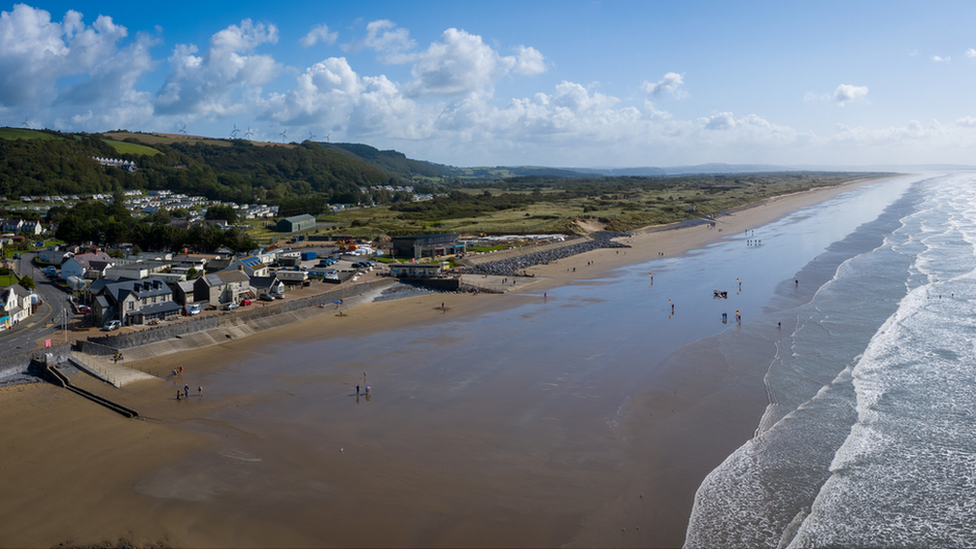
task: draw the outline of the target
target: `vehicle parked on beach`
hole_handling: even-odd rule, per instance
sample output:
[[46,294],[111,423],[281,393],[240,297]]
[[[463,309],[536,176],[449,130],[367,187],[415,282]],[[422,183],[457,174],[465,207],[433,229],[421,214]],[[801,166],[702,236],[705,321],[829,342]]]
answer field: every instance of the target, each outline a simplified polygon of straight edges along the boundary
[[112,331],[121,328],[121,321],[117,320],[111,320],[103,326],[104,330],[108,331]]

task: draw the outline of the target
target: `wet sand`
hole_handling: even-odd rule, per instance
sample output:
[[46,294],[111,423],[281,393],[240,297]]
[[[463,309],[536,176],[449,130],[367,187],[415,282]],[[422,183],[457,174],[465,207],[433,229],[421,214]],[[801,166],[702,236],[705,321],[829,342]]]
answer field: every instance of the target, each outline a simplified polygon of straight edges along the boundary
[[[702,477],[752,434],[766,401],[756,366],[775,349],[756,338],[704,340],[671,357],[645,378],[589,381],[637,387],[619,415],[620,425],[611,436],[579,437],[573,430],[599,431],[598,405],[585,401],[540,404],[523,411],[523,402],[546,399],[535,389],[507,384],[524,365],[501,365],[495,376],[482,379],[463,399],[451,398],[451,371],[422,371],[405,352],[390,351],[388,360],[363,365],[351,359],[315,373],[274,374],[292,342],[355,339],[402,328],[432,328],[443,322],[469,321],[517,306],[567,282],[605,276],[613,268],[691,250],[758,226],[847,190],[849,186],[784,198],[716,220],[721,232],[703,227],[636,235],[627,251],[601,250],[532,269],[538,282],[502,295],[432,295],[353,307],[343,318],[331,314],[227,344],[135,364],[141,370],[157,373],[185,366],[183,378],[137,382],[120,391],[79,374],[76,382],[139,410],[147,420],[130,421],[66,392],[42,384],[0,388],[0,414],[6,447],[0,499],[0,544],[15,546],[100,543],[123,538],[135,544],[163,543],[178,546],[629,546],[662,547],[681,545],[693,495]],[[392,385],[414,374],[425,383],[396,397],[374,395],[376,407],[347,407],[362,369]],[[281,394],[246,388],[251,379],[295,389]],[[740,345],[741,364],[728,364],[719,350],[722,345]],[[342,395],[320,397],[314,387],[347,387]],[[174,389],[189,384],[192,398],[177,404]],[[266,379],[254,376],[255,361],[267,363]],[[235,374],[234,391],[217,384]],[[295,404],[302,398],[322,398],[322,404]],[[204,385],[204,397],[196,397],[196,385]],[[425,344],[448,346],[433,337]]]

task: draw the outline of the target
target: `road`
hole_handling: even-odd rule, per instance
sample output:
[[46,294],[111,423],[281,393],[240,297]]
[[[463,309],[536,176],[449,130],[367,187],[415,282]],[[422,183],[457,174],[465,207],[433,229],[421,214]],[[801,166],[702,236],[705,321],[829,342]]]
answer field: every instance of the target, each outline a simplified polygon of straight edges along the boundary
[[33,262],[36,253],[22,253],[20,259],[15,261],[14,266],[18,276],[32,276],[36,285],[35,292],[42,298],[42,303],[29,318],[10,329],[0,332],[0,355],[20,353],[38,347],[37,340],[52,339],[52,344],[57,344],[64,341],[64,332],[60,327],[48,326],[56,319],[63,319],[63,310],[67,312],[67,319],[69,323],[74,313],[66,299],[67,294],[52,283],[39,267],[35,266]]

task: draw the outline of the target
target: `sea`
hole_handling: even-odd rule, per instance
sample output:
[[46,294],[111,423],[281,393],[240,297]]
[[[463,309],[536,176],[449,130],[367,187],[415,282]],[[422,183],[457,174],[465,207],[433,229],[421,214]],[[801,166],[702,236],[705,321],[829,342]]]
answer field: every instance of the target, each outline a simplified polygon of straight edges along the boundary
[[799,272],[830,274],[808,302],[796,308],[791,336],[769,366],[764,379],[770,401],[753,437],[710,473],[699,488],[687,530],[686,547],[800,548],[815,547],[976,547],[976,346],[976,175],[950,174],[903,181],[890,188],[898,193],[877,202],[886,206],[876,218],[859,226]]
[[499,296],[507,305],[489,313],[463,315],[467,302],[496,296],[457,296],[448,310],[427,321],[353,337],[334,337],[325,323],[316,337],[282,337],[255,349],[244,342],[227,344],[227,367],[199,374],[187,363],[191,384],[206,387],[206,403],[224,403],[179,426],[213,435],[221,451],[193,455],[155,471],[134,488],[164,508],[182,509],[191,502],[195,513],[215,521],[232,516],[241,536],[261,535],[301,544],[418,545],[567,545],[585,522],[597,537],[576,538],[577,544],[653,546],[654,520],[638,511],[609,512],[607,521],[586,519],[616,501],[636,482],[632,422],[663,369],[682,366],[683,351],[716,340],[715,350],[763,349],[748,367],[735,372],[759,399],[746,429],[701,469],[693,508],[689,500],[686,547],[959,547],[976,545],[976,465],[973,304],[976,296],[976,175],[923,173],[852,187],[831,199],[696,251],[634,264],[591,279]]

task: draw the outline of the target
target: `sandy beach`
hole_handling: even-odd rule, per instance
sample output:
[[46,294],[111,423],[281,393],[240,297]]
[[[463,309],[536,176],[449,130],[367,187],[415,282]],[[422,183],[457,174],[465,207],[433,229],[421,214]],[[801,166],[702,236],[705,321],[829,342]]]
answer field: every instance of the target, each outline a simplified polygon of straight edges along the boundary
[[[274,370],[293,342],[367,340],[371,334],[408,330],[431,333],[423,342],[426,353],[448,345],[437,336],[438,325],[471,322],[552,294],[555,307],[559,287],[599,279],[622,267],[689,252],[754,229],[874,180],[780,197],[715,220],[715,227],[635,231],[626,250],[603,249],[531,268],[532,279],[522,279],[501,295],[439,294],[358,305],[341,317],[328,310],[306,321],[214,347],[128,364],[162,378],[136,382],[120,390],[80,373],[74,382],[140,411],[144,420],[128,420],[67,392],[42,383],[0,388],[0,421],[4,426],[4,472],[0,479],[0,546],[116,543],[120,538],[137,545],[198,546],[606,546],[675,547],[682,543],[695,492],[703,477],[752,434],[767,402],[762,381],[762,358],[770,356],[783,332],[764,328],[765,345],[718,337],[690,346],[641,378],[621,409],[613,440],[578,439],[572,430],[600,424],[586,414],[594,404],[549,404],[572,418],[536,418],[525,424],[509,422],[509,410],[525,399],[542,399],[529,388],[505,385],[506,369],[463,399],[429,400],[419,409],[412,394],[387,403],[382,425],[375,424],[377,406],[344,407],[365,369],[372,379],[402,381],[414,372],[417,401],[433,383],[449,383],[452,371],[420,371],[409,349],[389,350],[387,361],[363,363],[352,352],[316,373],[278,374],[274,381],[295,390],[278,394],[247,387],[253,369]],[[344,394],[300,406],[296,400],[316,397],[311,388],[343,386]],[[192,397],[176,406],[175,391],[186,384]],[[779,304],[785,308],[804,300],[806,288]],[[729,362],[718,346],[743,345]],[[308,426],[323,437],[306,439],[295,426]],[[167,373],[182,365],[187,373],[171,380]],[[471,352],[490,352],[490,345]]]

